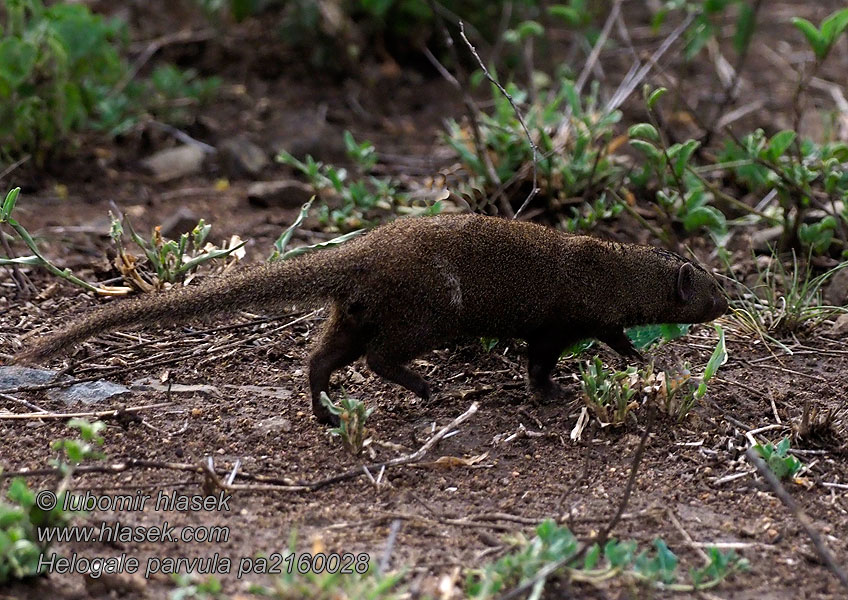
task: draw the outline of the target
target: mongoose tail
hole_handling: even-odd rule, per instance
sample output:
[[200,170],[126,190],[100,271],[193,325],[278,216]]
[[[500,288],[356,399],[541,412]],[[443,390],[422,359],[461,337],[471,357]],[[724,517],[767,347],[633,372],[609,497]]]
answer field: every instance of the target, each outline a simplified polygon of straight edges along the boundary
[[72,346],[92,336],[123,327],[144,324],[164,325],[185,322],[201,317],[247,309],[267,310],[282,309],[293,302],[314,302],[332,295],[328,280],[319,277],[335,270],[332,265],[319,258],[320,253],[278,263],[264,264],[242,270],[224,279],[211,279],[197,286],[176,288],[164,293],[157,293],[113,302],[94,310],[90,315],[71,323],[69,327],[44,336],[14,358],[15,363],[38,363],[69,350]]

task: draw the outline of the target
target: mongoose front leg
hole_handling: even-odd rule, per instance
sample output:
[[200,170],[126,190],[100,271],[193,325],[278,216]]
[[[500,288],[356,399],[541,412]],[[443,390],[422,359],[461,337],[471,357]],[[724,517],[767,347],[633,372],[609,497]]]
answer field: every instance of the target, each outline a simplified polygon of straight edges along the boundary
[[341,316],[341,311],[333,311],[321,339],[311,354],[309,360],[309,379],[313,413],[320,423],[331,425],[339,425],[339,418],[331,413],[321,402],[320,398],[321,392],[328,392],[330,378],[333,372],[353,362],[364,354],[364,341],[361,336],[360,329],[350,320]]
[[424,400],[428,400],[430,396],[429,386],[422,377],[405,366],[383,356],[369,351],[366,357],[366,361],[370,369],[378,375],[390,381],[398,384],[412,392]]
[[550,401],[558,393],[558,386],[552,381],[551,376],[562,351],[562,343],[537,338],[528,340],[528,377],[530,389],[536,399],[543,401]]
[[633,358],[643,362],[645,360],[641,353],[635,348],[630,340],[625,333],[623,327],[616,330],[605,332],[597,338],[604,343],[620,355],[626,358]]

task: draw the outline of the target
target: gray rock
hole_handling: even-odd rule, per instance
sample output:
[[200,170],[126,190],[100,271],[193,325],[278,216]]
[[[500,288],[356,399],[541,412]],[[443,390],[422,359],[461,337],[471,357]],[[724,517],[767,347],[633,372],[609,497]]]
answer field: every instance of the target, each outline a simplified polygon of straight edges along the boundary
[[783,232],[783,226],[775,226],[765,229],[759,230],[751,235],[751,246],[758,252],[770,252],[772,247],[776,246],[779,239]]
[[79,402],[85,405],[89,405],[96,404],[117,396],[122,396],[131,394],[131,390],[122,385],[103,380],[78,383],[67,388],[50,390],[47,396],[52,400],[60,400],[66,404],[71,405]]
[[212,397],[220,397],[221,393],[218,387],[212,385],[198,384],[180,384],[174,383],[169,385],[150,378],[143,378],[132,382],[131,389],[137,391],[154,391],[167,393],[170,389],[170,393],[175,394],[193,395],[197,394]]
[[161,233],[164,237],[175,238],[184,233],[191,232],[198,222],[199,218],[193,211],[183,206],[173,213],[162,222],[161,227]]
[[234,178],[245,177],[255,177],[270,163],[267,152],[243,135],[238,135],[221,142],[218,146],[218,150],[222,166],[229,176]]
[[288,388],[268,386],[244,385],[226,385],[225,387],[229,389],[234,389],[247,392],[254,394],[282,400],[289,400],[293,395],[292,390]]
[[259,431],[266,434],[271,433],[287,433],[291,431],[292,427],[291,421],[282,417],[271,417],[273,418],[266,419],[256,425],[255,428]]
[[848,333],[848,313],[839,316],[836,320],[834,324],[828,332],[829,335],[837,337],[845,337]]
[[834,306],[843,306],[848,304],[848,267],[845,267],[833,274],[823,293],[823,297],[826,304]]
[[193,144],[188,144],[157,152],[141,161],[142,166],[159,181],[166,181],[200,172],[205,156],[205,152],[200,146]]
[[17,366],[0,366],[0,391],[16,388],[21,386],[25,386],[43,384],[52,381],[58,372],[51,370]]
[[308,201],[313,195],[314,191],[312,187],[304,183],[292,180],[282,180],[280,181],[270,181],[256,182],[250,185],[247,190],[248,202],[253,205],[264,208],[272,207],[293,208],[298,208]]

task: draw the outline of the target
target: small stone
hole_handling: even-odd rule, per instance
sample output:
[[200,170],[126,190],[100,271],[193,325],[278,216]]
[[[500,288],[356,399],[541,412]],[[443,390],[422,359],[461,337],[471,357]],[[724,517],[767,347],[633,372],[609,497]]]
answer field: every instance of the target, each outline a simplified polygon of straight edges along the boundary
[[304,204],[315,194],[312,187],[304,183],[292,180],[282,180],[280,181],[266,181],[256,182],[250,185],[247,190],[247,198],[251,205],[263,208],[273,207],[292,208],[298,208]]
[[52,400],[60,400],[68,405],[79,403],[86,405],[96,404],[108,399],[131,394],[130,390],[122,385],[103,380],[82,382],[63,389],[49,390],[48,397]]
[[830,280],[825,289],[823,294],[823,298],[826,304],[833,306],[843,306],[848,304],[848,268],[842,268],[831,276]]
[[291,421],[282,417],[276,417],[267,419],[256,425],[256,429],[266,434],[271,433],[276,433],[280,432],[287,433],[291,431],[292,427]]
[[141,161],[142,166],[159,181],[166,181],[198,173],[202,167],[205,156],[204,150],[199,146],[192,144],[187,144],[157,152]]
[[143,378],[132,382],[131,389],[138,391],[152,391],[176,394],[194,395],[198,394],[205,397],[221,397],[221,392],[216,386],[204,384],[162,384],[151,378]]
[[163,236],[167,238],[175,238],[184,233],[188,233],[192,231],[199,221],[199,217],[194,212],[188,208],[183,206],[173,213],[162,222],[160,231]]
[[57,375],[57,371],[19,366],[0,366],[0,390],[6,390],[24,386],[41,384],[49,382]]
[[756,231],[752,236],[751,234],[751,245],[756,252],[771,252],[772,248],[776,245],[778,240],[783,232],[783,226],[776,226]]
[[238,135],[221,142],[218,147],[221,164],[230,177],[253,177],[259,174],[270,162],[266,152],[243,135]]
[[844,336],[848,335],[848,313],[840,315],[832,326],[827,335],[844,337]]

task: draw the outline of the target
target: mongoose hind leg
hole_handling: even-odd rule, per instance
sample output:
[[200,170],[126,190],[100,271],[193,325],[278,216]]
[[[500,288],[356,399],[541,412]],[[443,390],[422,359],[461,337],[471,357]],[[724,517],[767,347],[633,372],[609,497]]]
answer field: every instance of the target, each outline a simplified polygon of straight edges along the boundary
[[366,361],[369,367],[376,374],[409,390],[424,400],[428,400],[430,396],[430,391],[429,386],[423,378],[400,362],[388,357],[383,354],[369,350],[366,356]]
[[365,336],[359,324],[353,319],[345,315],[335,306],[321,337],[309,358],[309,380],[313,413],[321,424],[338,425],[339,419],[322,404],[320,398],[321,392],[328,392],[330,378],[333,372],[353,362],[363,355],[365,350]]

